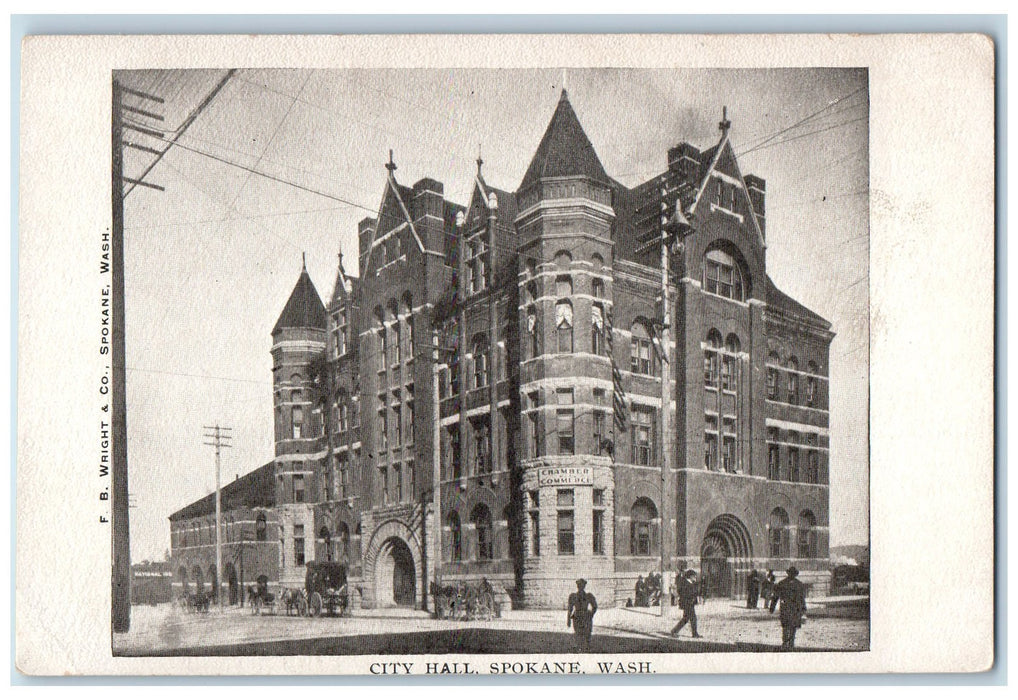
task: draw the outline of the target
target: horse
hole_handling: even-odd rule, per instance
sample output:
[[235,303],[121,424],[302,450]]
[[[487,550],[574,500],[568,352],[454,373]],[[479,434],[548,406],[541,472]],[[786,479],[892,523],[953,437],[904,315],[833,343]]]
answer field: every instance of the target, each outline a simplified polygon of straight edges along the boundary
[[283,588],[280,595],[280,600],[286,607],[287,615],[291,615],[291,611],[295,611],[298,616],[306,616],[308,607],[307,600],[304,589],[294,588]]

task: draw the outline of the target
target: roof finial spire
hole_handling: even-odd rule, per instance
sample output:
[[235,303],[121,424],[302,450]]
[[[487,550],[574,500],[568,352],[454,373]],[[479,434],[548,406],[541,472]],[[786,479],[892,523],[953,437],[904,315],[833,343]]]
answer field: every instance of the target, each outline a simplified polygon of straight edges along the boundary
[[722,120],[719,124],[719,128],[721,131],[723,136],[727,135],[728,131],[731,126],[731,121],[727,117],[727,107],[723,106]]
[[306,271],[306,252],[302,251],[302,271]]
[[397,168],[396,164],[394,162],[393,154],[393,150],[389,148],[389,162],[384,167],[389,171],[390,177]]
[[481,174],[481,169],[484,162],[481,155],[481,142],[478,145],[478,156],[476,160],[477,166],[477,173],[479,177]]
[[568,72],[568,68],[562,68],[562,94],[565,95],[567,94]]

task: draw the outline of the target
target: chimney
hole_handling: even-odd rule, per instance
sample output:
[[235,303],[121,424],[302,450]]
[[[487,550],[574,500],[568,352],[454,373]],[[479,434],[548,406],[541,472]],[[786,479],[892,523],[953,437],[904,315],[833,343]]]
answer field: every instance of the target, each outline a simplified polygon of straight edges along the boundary
[[744,177],[747,186],[750,199],[761,230],[766,235],[765,222],[765,180],[755,175],[749,174]]
[[699,149],[687,142],[683,142],[668,150],[668,167],[670,171],[676,172],[680,173],[685,180],[693,180],[699,173],[701,153]]

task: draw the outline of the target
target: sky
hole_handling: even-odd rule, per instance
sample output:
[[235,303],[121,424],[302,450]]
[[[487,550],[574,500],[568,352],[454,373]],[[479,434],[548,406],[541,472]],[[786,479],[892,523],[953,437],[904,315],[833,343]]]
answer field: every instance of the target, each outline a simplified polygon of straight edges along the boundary
[[[554,68],[537,70],[237,70],[143,179],[165,190],[134,186],[125,199],[125,270],[128,436],[132,560],[161,559],[169,547],[168,515],[215,488],[214,454],[203,442],[203,426],[217,423],[232,428],[233,446],[222,454],[223,484],[268,462],[273,458],[270,332],[301,271],[302,256],[323,301],[331,295],[340,251],[348,273],[357,274],[357,222],[378,212],[391,148],[398,182],[409,186],[426,175],[444,183],[446,199],[467,205],[479,154],[488,184],[515,191],[552,115],[563,86],[607,173],[629,187],[665,170],[667,149],[685,140],[704,150],[718,142],[722,105],[732,123],[730,134],[742,171],[767,180],[767,271],[779,288],[832,322],[830,516],[831,546],[868,542],[869,137],[867,75],[855,69],[777,69],[655,70]],[[172,134],[225,77],[226,70],[118,73],[121,83],[164,98],[163,105],[128,97],[127,104],[163,115],[163,123],[134,112],[131,121]],[[157,159],[144,150],[127,149],[124,174],[137,178]],[[165,148],[173,135],[157,138],[129,129],[125,137],[142,146]]]

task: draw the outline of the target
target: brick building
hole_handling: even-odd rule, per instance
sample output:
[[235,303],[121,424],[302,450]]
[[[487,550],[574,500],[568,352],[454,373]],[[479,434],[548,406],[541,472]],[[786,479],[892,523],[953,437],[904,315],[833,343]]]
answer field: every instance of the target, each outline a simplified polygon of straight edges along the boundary
[[[347,561],[361,606],[430,605],[423,581],[488,580],[505,588],[518,606],[560,607],[580,575],[603,604],[625,602],[638,575],[660,570],[662,546],[672,571],[688,566],[702,571],[708,596],[742,596],[751,568],[782,570],[794,562],[814,590],[827,590],[829,323],[775,288],[766,271],[765,181],[740,172],[723,119],[719,142],[703,151],[685,142],[669,150],[664,172],[631,189],[607,175],[564,92],[520,185],[512,192],[486,183],[480,158],[470,200],[465,207],[445,199],[443,183],[426,177],[410,187],[399,183],[391,156],[377,217],[359,223],[359,279],[340,271],[327,306],[304,269],[272,333],[276,452],[267,522],[280,541],[278,581],[297,583],[309,558]],[[670,428],[661,440],[662,230],[677,232],[668,270]],[[668,451],[669,468],[662,476],[662,448]]]

